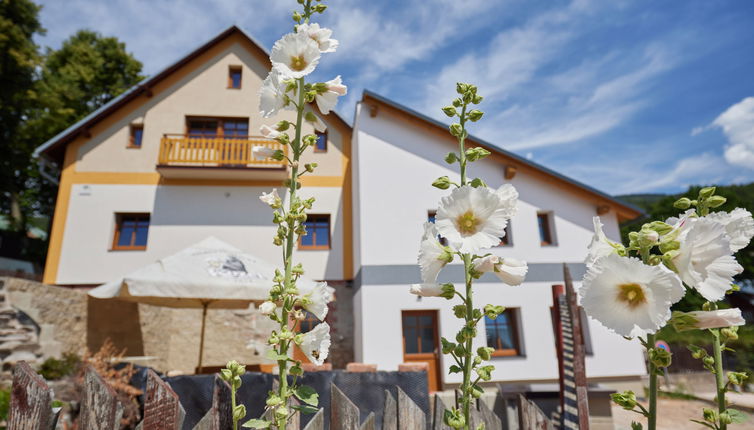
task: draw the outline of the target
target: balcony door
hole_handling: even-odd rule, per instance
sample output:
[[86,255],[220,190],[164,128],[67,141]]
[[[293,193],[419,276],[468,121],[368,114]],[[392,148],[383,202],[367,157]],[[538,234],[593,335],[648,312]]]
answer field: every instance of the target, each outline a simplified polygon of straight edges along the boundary
[[402,325],[404,350],[403,357],[403,362],[423,362],[428,363],[429,367],[427,374],[429,391],[434,392],[440,389],[441,381],[439,356],[440,352],[437,318],[437,311],[429,310],[420,311],[402,311]]
[[[201,150],[208,150],[214,152],[214,158],[220,166],[243,166],[251,161],[251,150],[248,140],[249,122],[248,118],[187,118],[187,134],[190,140],[201,146]],[[201,139],[212,139],[209,147],[205,146],[207,141]]]

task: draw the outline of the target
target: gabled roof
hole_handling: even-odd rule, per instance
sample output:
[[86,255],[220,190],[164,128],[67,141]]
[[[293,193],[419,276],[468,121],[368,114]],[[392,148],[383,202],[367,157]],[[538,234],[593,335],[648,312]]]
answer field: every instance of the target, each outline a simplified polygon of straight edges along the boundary
[[[269,52],[252,36],[237,25],[231,26],[164,69],[130,88],[120,95],[99,108],[36,148],[33,156],[43,156],[58,161],[62,160],[65,145],[74,139],[80,134],[85,132],[95,124],[132,100],[145,93],[149,93],[156,84],[170,75],[192,60],[227,38],[238,33],[249,41],[253,49],[257,50],[261,57],[267,58],[269,63]],[[333,112],[335,120],[350,129],[351,125],[340,117],[337,113]]]
[[[621,220],[628,220],[636,218],[644,214],[643,210],[631,204],[622,201],[608,194],[559,173],[546,167],[497,146],[470,134],[467,140],[499,155],[512,160],[515,164],[528,167],[546,176],[587,193],[614,206]],[[369,90],[365,89],[363,93],[362,102],[367,103],[372,102],[388,107],[419,120],[442,131],[447,131],[448,125],[391,100]]]

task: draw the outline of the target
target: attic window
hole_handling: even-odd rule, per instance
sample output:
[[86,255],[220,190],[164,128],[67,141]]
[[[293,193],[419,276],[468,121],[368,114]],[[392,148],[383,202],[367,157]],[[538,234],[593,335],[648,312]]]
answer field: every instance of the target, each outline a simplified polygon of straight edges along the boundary
[[242,70],[241,66],[229,66],[228,83],[228,88],[233,89],[240,89],[242,80]]
[[143,129],[143,125],[139,124],[135,124],[130,126],[130,134],[128,148],[140,149],[142,145]]

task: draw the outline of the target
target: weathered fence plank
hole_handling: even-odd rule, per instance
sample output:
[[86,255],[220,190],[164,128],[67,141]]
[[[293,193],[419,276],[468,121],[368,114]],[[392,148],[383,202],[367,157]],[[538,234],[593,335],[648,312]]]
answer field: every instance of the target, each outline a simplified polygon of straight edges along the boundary
[[370,413],[360,427],[360,430],[376,430],[376,417],[374,412],[370,412]]
[[88,366],[85,372],[84,381],[84,396],[79,417],[79,428],[83,430],[116,430],[120,428],[120,423],[123,413],[123,407],[118,399],[115,390],[107,384],[103,378],[99,375],[93,367]]
[[181,430],[185,417],[185,413],[176,394],[169,385],[162,380],[155,372],[150,369],[147,372],[147,378],[146,391],[144,399],[144,418],[141,424],[141,430]]
[[345,395],[335,384],[331,384],[331,409],[330,430],[359,430],[360,424],[360,413],[358,407],[349,399]]
[[426,417],[423,411],[401,388],[396,386],[398,394],[397,407],[398,405],[398,430],[411,430],[426,429]]
[[213,398],[212,405],[210,409],[194,428],[194,430],[232,430],[232,417],[231,412],[232,408],[231,399],[231,387],[217,375],[215,375],[213,387]]
[[524,430],[555,430],[555,428],[550,420],[545,415],[538,406],[524,397],[523,395],[519,394],[517,400],[518,398],[519,429]]
[[398,430],[398,424],[397,417],[398,413],[396,400],[388,390],[385,390],[385,399],[383,413],[382,430]]
[[478,408],[479,414],[481,421],[485,423],[485,430],[502,430],[502,420],[489,408],[485,402],[480,399],[476,402],[478,402]]
[[51,405],[52,401],[52,392],[42,377],[37,374],[26,362],[20,361],[14,369],[9,414],[7,425],[8,430],[51,430],[54,425],[54,416]]
[[444,415],[446,408],[444,403],[439,395],[435,395],[432,430],[453,430],[444,423]]
[[305,430],[324,430],[324,409],[320,408],[308,423],[304,429]]

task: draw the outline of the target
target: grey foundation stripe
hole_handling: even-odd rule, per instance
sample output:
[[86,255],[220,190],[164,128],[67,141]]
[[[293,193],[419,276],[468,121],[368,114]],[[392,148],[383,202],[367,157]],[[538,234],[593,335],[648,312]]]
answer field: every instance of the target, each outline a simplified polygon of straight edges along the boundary
[[[361,285],[388,285],[401,284],[406,285],[421,282],[420,270],[417,264],[409,265],[370,265],[362,266],[357,275],[355,284],[357,288]],[[525,282],[563,282],[563,268],[562,263],[529,263],[529,269]],[[453,265],[444,268],[437,281],[441,283],[447,282],[464,283],[463,265]],[[582,278],[586,270],[584,263],[569,263],[568,265],[573,278],[578,279]],[[487,273],[475,282],[498,283],[502,282],[494,274]]]

